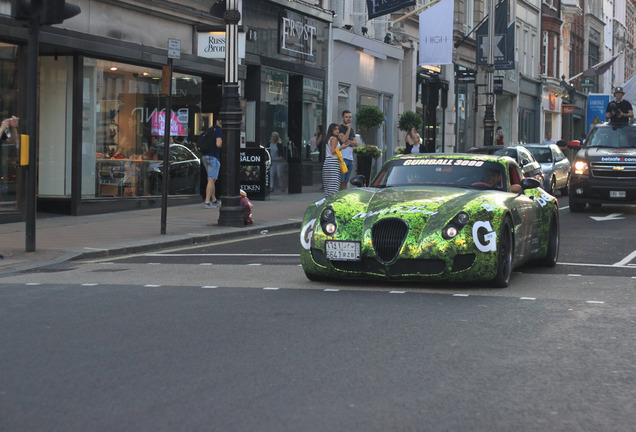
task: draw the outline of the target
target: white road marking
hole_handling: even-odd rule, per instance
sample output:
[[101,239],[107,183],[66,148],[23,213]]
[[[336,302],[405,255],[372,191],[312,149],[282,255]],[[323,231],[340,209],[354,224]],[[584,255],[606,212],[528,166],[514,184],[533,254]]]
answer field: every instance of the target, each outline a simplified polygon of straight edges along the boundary
[[573,277],[579,277],[583,275],[579,274],[569,274],[566,276]]
[[80,285],[84,286],[96,286],[99,284],[95,283],[84,283]]
[[217,286],[203,286],[200,288],[207,289],[215,289],[219,287]]
[[210,266],[214,264],[210,263],[201,263],[198,265],[205,266]]
[[159,287],[162,285],[147,284],[145,285],[143,286],[145,287]]
[[406,292],[404,291],[398,291],[394,290],[389,292],[391,294],[403,294]]
[[564,210],[569,208],[569,206],[564,206],[566,207],[560,207],[559,210]]
[[329,288],[331,289],[324,289],[325,292],[338,292],[341,290],[339,289],[333,289]]
[[634,267],[630,265],[626,265],[610,264],[606,264],[584,263],[576,263],[558,262],[557,265],[577,266],[590,267],[596,267],[617,268],[626,268],[633,269]]
[[458,297],[467,297],[470,295],[466,294],[453,294],[453,296]]
[[604,216],[590,216],[593,220],[600,221],[617,220],[626,219],[623,217],[619,217],[623,214],[621,213],[615,213]]
[[279,290],[279,288],[277,287],[264,287],[263,290]]
[[531,301],[537,300],[537,298],[531,297],[521,297],[520,300],[533,300]]
[[622,260],[614,264],[614,266],[623,266],[628,265],[635,257],[636,259],[636,251],[634,251],[631,253],[626,257]]
[[37,286],[41,285],[41,283],[26,283],[27,286]]
[[603,304],[606,302],[602,301],[586,301],[586,303],[591,304]]
[[147,265],[161,265],[161,263],[155,262],[151,262],[147,263]]
[[248,266],[260,266],[263,264],[259,263],[252,263],[248,264]]

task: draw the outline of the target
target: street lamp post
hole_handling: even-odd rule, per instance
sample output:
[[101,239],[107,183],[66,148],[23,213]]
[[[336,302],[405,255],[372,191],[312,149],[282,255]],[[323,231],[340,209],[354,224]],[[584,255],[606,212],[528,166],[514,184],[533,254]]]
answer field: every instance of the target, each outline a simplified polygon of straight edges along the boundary
[[238,26],[241,16],[238,7],[238,0],[226,0],[226,9],[223,15],[226,29],[225,76],[222,91],[222,100],[220,112],[220,117],[223,123],[223,137],[222,162],[226,167],[225,172],[226,196],[222,196],[222,203],[219,213],[218,223],[222,226],[244,226],[242,215],[242,209],[240,205],[239,182],[239,171],[240,131],[242,116],[239,98],[238,67]]
[[489,9],[488,26],[488,46],[487,69],[487,93],[486,91],[487,99],[483,123],[484,125],[484,146],[488,146],[493,145],[494,139],[495,118],[494,111],[494,44],[495,22],[495,0],[488,0]]

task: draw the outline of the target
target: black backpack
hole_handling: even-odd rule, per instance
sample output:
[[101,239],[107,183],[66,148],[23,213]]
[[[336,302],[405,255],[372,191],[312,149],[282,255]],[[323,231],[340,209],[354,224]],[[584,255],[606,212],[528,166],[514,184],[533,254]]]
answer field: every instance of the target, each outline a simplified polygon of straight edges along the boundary
[[214,128],[209,128],[201,133],[197,140],[197,146],[200,152],[204,155],[208,154],[215,148],[216,144],[216,140],[214,130]]

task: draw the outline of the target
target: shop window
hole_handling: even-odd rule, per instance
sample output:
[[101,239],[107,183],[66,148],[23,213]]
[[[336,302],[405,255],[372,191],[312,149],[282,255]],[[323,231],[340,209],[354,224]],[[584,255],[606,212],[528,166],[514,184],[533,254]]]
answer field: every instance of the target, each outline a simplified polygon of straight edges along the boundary
[[174,72],[171,88],[172,96],[172,108],[169,116],[165,115],[166,96],[162,94],[161,70],[86,58],[84,64],[82,197],[131,197],[160,195],[162,191],[162,174],[163,146],[166,116],[170,123],[169,194],[199,194],[200,180],[199,160],[194,151],[195,133],[199,131],[201,95],[201,78]]
[[[0,211],[14,211],[20,208],[21,185],[17,180],[21,178],[19,160],[19,145],[18,136],[4,136],[4,140],[0,141]],[[1,121],[14,115],[19,117],[18,108],[18,71],[16,58],[17,54],[17,46],[8,44],[0,43],[0,109]],[[18,130],[24,133],[23,129]]]

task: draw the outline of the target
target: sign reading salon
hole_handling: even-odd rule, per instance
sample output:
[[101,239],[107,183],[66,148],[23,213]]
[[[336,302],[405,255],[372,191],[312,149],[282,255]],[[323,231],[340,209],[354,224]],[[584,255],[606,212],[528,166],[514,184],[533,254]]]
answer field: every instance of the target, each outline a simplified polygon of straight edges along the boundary
[[[226,36],[226,32],[207,32],[203,33],[198,33],[198,38],[197,55],[206,58],[225,59]],[[245,33],[238,33],[238,40],[239,58],[245,58]]]
[[281,15],[279,26],[280,43],[279,48],[280,53],[286,55],[313,61],[315,61],[315,46],[317,38],[317,33],[316,20],[292,11],[286,10]]

